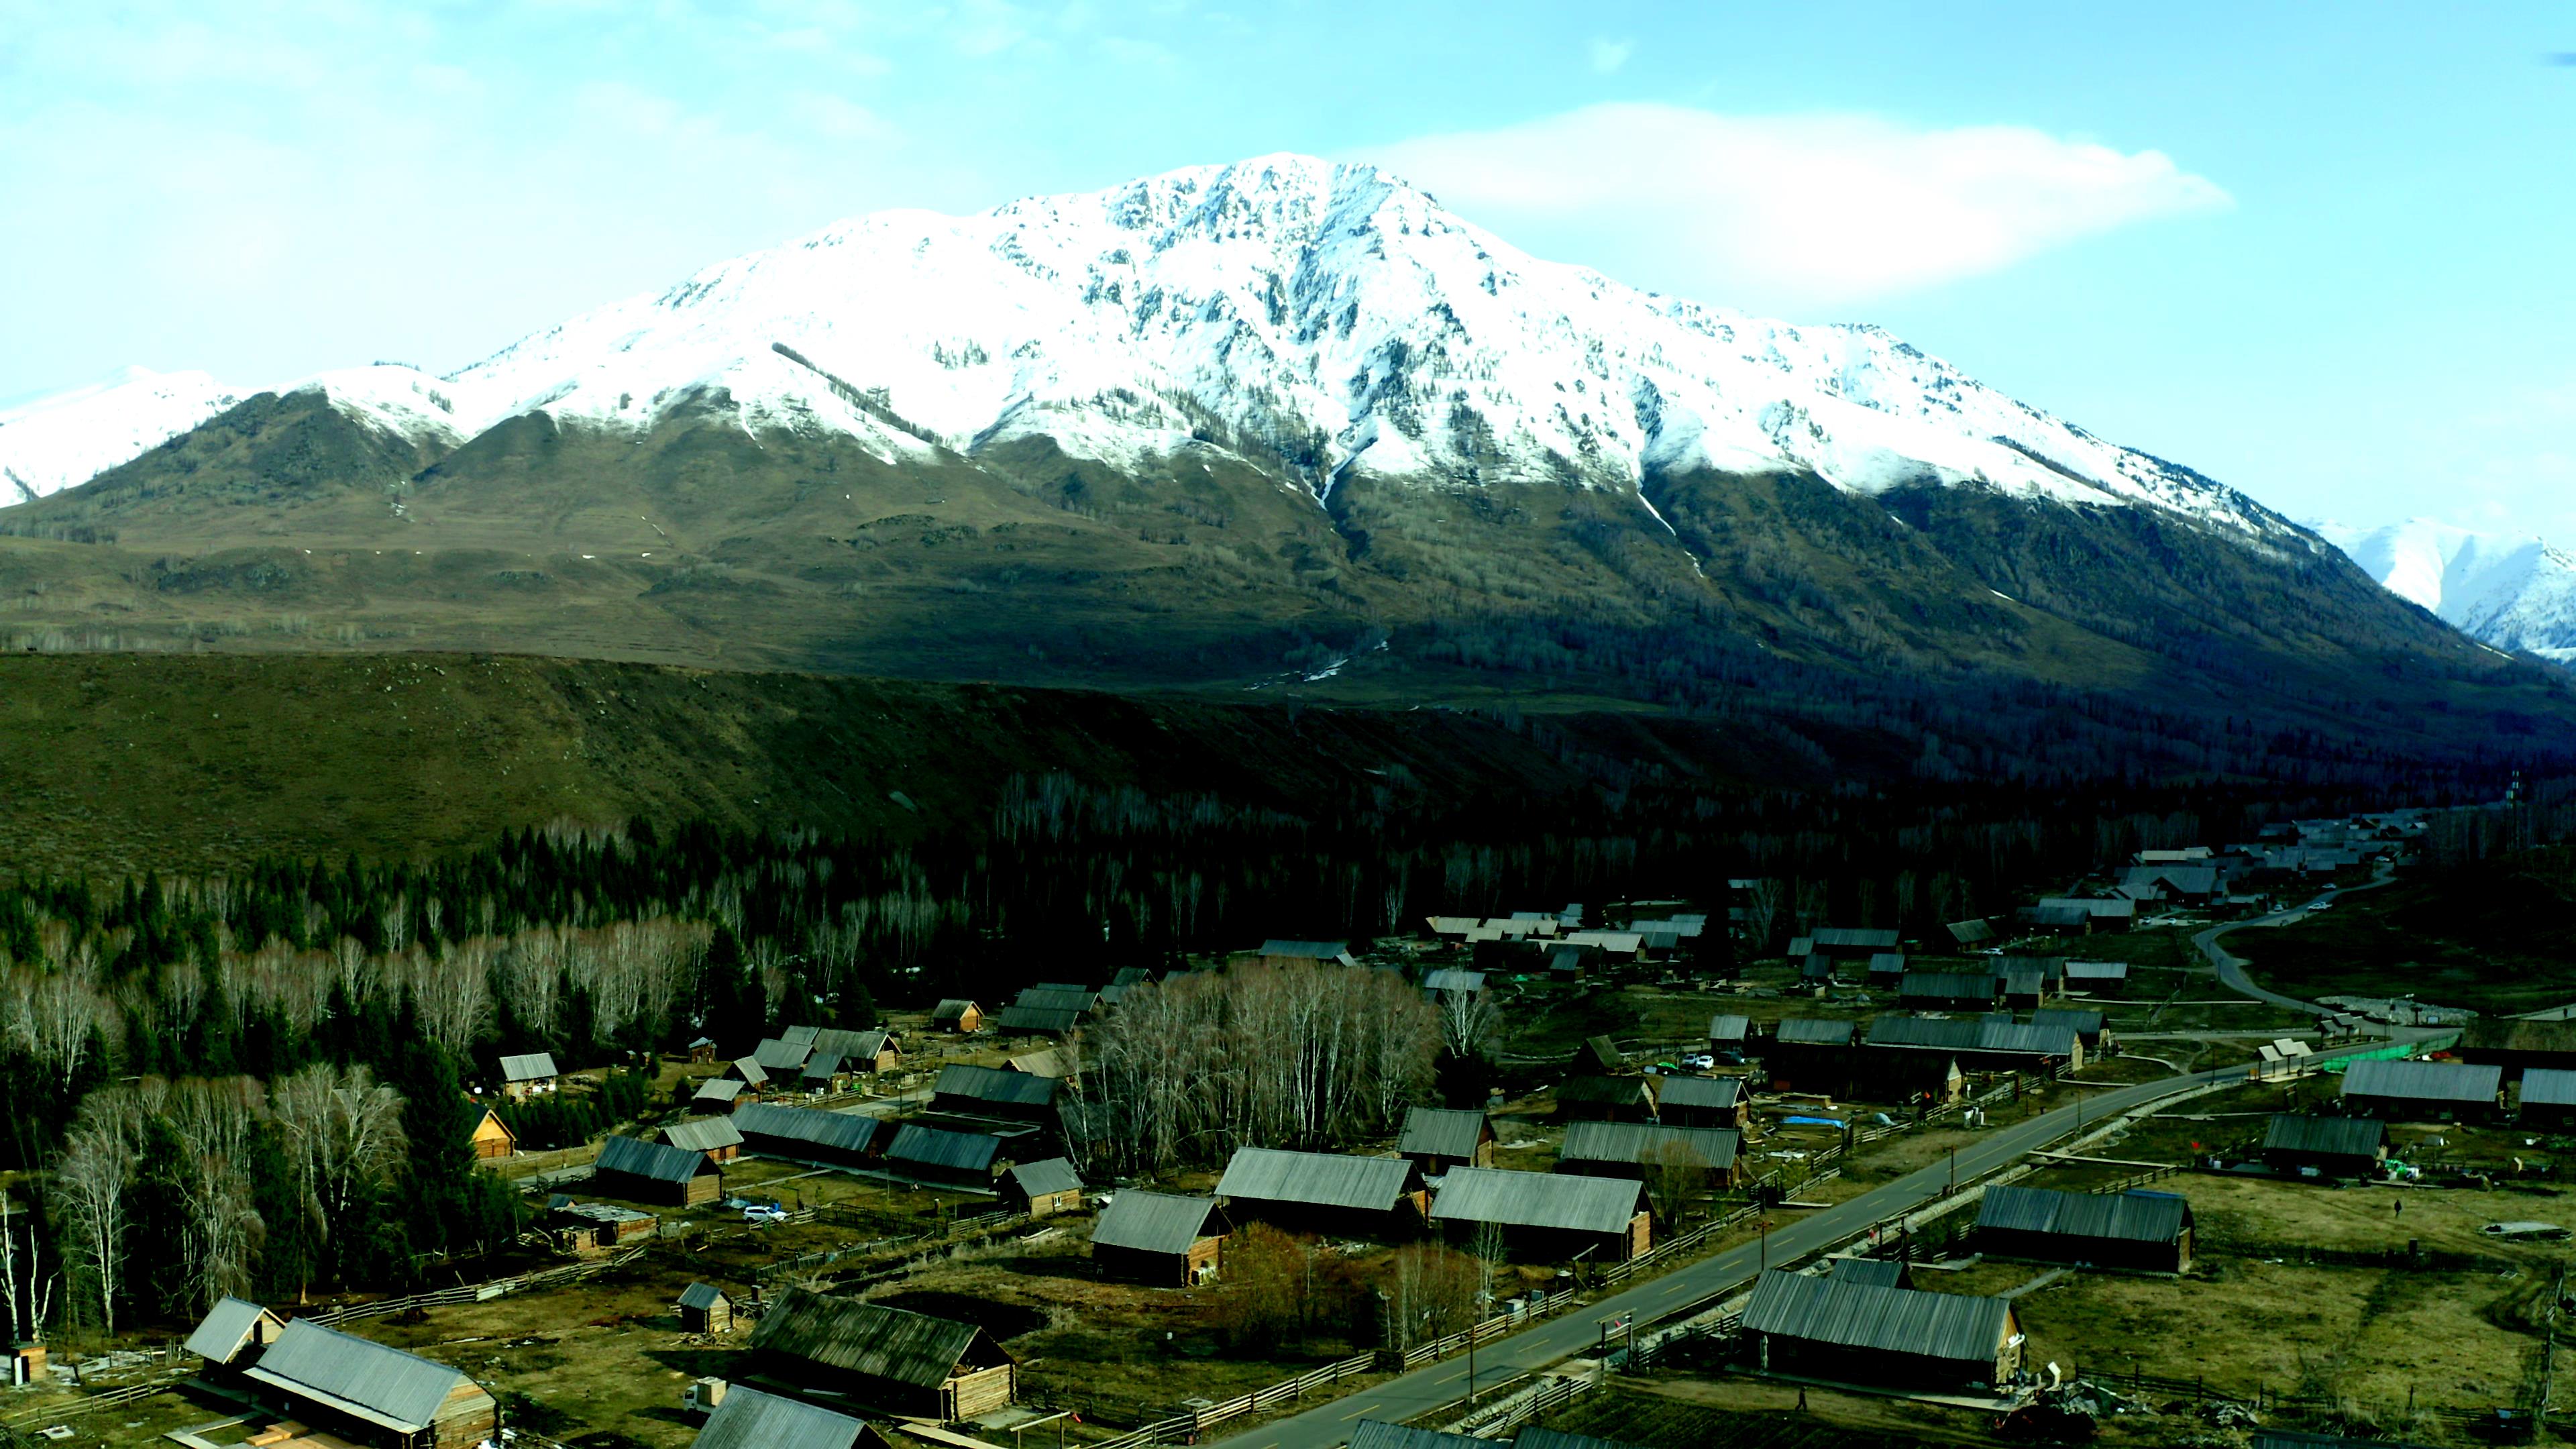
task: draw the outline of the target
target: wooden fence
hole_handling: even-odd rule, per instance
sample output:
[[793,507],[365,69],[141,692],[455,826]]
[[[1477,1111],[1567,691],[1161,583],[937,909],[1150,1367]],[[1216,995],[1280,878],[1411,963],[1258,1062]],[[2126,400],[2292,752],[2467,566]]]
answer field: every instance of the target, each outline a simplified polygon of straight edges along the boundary
[[304,1316],[323,1326],[438,1306],[448,1306],[487,1300],[584,1279],[633,1261],[646,1250],[640,1245],[608,1257],[477,1284],[465,1284],[408,1296],[328,1310]]
[[14,1412],[0,1419],[0,1430],[15,1432],[27,1430],[38,1424],[62,1421],[164,1392],[191,1376],[182,1374],[173,1374],[136,1384],[82,1396],[78,1398]]
[[1213,1425],[1302,1398],[1308,1392],[1331,1384],[1342,1378],[1371,1371],[1378,1361],[1374,1353],[1352,1356],[1251,1393],[1172,1418],[1145,1425],[1126,1434],[1086,1447],[1090,1449],[1139,1449],[1143,1446],[1190,1441]]
[[[943,1241],[958,1234],[988,1231],[1025,1220],[1026,1214],[1006,1210],[957,1219],[937,1228],[917,1233],[891,1236],[810,1252],[789,1260],[768,1264],[757,1270],[756,1281],[765,1286],[776,1280],[799,1278],[844,1259],[936,1240]],[[809,1208],[800,1215],[791,1214],[789,1221],[811,1221],[816,1211]]]

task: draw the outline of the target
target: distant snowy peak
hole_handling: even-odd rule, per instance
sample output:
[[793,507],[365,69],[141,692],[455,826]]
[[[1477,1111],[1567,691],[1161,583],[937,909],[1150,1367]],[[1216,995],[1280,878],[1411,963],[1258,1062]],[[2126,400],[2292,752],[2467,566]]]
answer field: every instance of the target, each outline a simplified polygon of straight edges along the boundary
[[[1635,291],[1585,269],[1532,259],[1375,168],[1278,156],[1174,172],[1099,192],[1021,200],[969,218],[897,211],[856,218],[779,248],[714,265],[665,292],[616,304],[531,337],[457,376],[528,407],[605,426],[649,427],[680,403],[726,397],[748,427],[793,420],[866,433],[887,411],[966,453],[1032,433],[1103,461],[1130,463],[1214,440],[1238,450],[1300,460],[1299,483],[1321,495],[1351,470],[1439,487],[1517,480],[1633,490],[1651,469],[1805,470],[1860,493],[1914,484],[1978,485],[2075,504],[2149,504],[2264,538],[2289,537],[2289,525],[2231,490],[2022,406],[1875,328],[1794,326]],[[877,408],[850,406],[843,388],[859,389]]]
[[0,410],[0,506],[28,501],[82,482],[99,472],[121,464],[202,423],[239,401],[241,395],[201,372],[160,373],[132,366],[103,381]]
[[[1806,472],[1863,495],[1912,486],[1978,487],[2075,506],[2150,506],[2270,547],[2313,547],[2287,522],[2229,488],[2021,405],[1874,327],[1799,327],[1631,289],[1584,268],[1537,260],[1450,213],[1429,195],[1375,168],[1280,155],[1178,171],[1091,193],[1024,199],[966,218],[903,210],[855,218],[778,248],[719,263],[660,293],[621,301],[531,336],[445,380],[391,364],[323,374],[289,387],[319,389],[342,413],[419,442],[450,445],[510,416],[541,410],[567,422],[639,432],[681,412],[729,418],[753,433],[774,428],[847,434],[885,462],[1044,437],[1071,453],[1134,469],[1192,448],[1229,448],[1320,500],[1354,476],[1438,489],[1532,482],[1635,493],[1657,471]],[[31,496],[77,481],[205,420],[233,397],[200,378],[191,404],[136,402],[102,426],[61,431],[84,446],[25,447]],[[0,465],[13,466],[8,427],[0,425]]]
[[2371,531],[2323,521],[2312,526],[2391,591],[2423,607],[2475,638],[2500,648],[2515,649],[2576,663],[2576,558],[2536,537],[2484,533],[2421,518]]

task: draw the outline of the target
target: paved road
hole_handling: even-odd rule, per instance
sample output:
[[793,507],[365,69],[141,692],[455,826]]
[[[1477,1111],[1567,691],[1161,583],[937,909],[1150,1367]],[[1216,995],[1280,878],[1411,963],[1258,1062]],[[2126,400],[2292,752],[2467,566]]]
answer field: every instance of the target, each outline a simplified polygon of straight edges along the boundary
[[2394,878],[2383,866],[2381,873],[2369,883],[2348,888],[2329,888],[2307,902],[2250,919],[2218,925],[2199,931],[2190,940],[2210,960],[2221,983],[2239,994],[2277,1006],[2318,1015],[2331,1014],[2332,1008],[2274,992],[2255,984],[2244,972],[2245,961],[2229,953],[2218,941],[2223,935],[2241,929],[2291,924],[2304,919],[2311,912],[2331,905],[2344,894],[2385,886]]
[[[1829,1248],[1941,1196],[1952,1177],[1946,1160],[1824,1210],[1779,1210],[1767,1245],[1746,1244],[1599,1301],[1567,1310],[1559,1317],[1477,1350],[1477,1384],[1498,1385],[1510,1377],[1588,1352],[1598,1344],[1600,1318],[1633,1310],[1641,1324],[1676,1307],[1749,1283],[1765,1262],[1782,1265]],[[1221,1441],[1217,1449],[1331,1449],[1345,1443],[1361,1419],[1401,1420],[1465,1397],[1468,1360],[1463,1357],[1438,1362],[1368,1390]],[[2092,1123],[2206,1082],[2245,1075],[2242,1066],[2125,1087],[2083,1088],[2080,1101],[1990,1134],[1957,1153],[1956,1179],[1964,1184]]]

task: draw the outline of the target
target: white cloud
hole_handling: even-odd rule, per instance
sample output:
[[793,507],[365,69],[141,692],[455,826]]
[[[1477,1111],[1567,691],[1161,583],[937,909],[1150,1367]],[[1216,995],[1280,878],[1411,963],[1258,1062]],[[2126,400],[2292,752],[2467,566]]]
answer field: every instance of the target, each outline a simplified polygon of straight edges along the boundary
[[1994,271],[2087,236],[2149,220],[2225,208],[2231,199],[2215,182],[2182,170],[2159,151],[2126,152],[2011,125],[1922,130],[1864,114],[1733,116],[1668,105],[1608,103],[1493,131],[1428,136],[1360,153],[1438,194],[1445,203],[1530,250],[1587,262],[1626,280],[1736,305],[1776,307],[1864,301]]
[[1620,69],[1632,55],[1634,48],[1633,42],[1625,40],[1614,41],[1597,37],[1589,43],[1590,66],[1596,74],[1609,74]]

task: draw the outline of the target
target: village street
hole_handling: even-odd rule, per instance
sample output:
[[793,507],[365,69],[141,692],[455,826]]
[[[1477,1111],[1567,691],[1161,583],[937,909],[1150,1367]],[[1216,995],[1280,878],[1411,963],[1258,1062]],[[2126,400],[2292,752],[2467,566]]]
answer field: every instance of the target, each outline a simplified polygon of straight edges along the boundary
[[2279,1007],[2323,1015],[2329,1008],[2268,990],[2254,983],[2244,972],[2244,960],[2227,951],[2220,943],[2220,937],[2239,929],[2285,925],[2297,922],[2315,910],[2329,907],[2344,894],[2381,887],[2395,878],[2384,866],[2378,877],[2368,883],[2341,889],[2327,889],[2304,903],[2245,920],[2212,926],[2193,935],[2191,943],[2209,959],[2221,984],[2239,994]]

